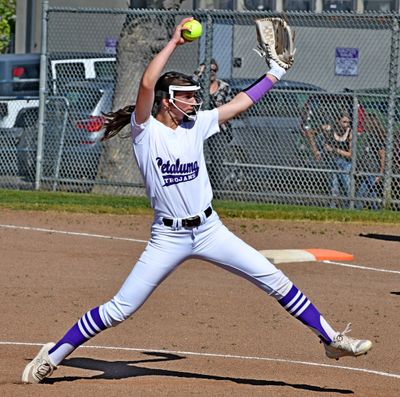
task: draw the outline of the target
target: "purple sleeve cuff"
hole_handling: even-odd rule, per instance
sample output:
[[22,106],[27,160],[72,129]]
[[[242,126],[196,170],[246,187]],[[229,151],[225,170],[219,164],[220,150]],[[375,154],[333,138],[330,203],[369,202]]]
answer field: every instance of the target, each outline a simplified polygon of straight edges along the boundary
[[265,75],[259,79],[250,86],[243,91],[250,97],[250,98],[253,102],[254,103],[258,102],[273,86],[275,84]]

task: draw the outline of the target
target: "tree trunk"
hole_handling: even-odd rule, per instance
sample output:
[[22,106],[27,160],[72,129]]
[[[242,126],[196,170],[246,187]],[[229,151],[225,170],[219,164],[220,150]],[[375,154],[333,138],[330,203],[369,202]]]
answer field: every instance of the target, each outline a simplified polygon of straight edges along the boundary
[[[151,60],[167,43],[175,26],[175,18],[169,21],[162,15],[147,14],[138,16],[129,14],[124,27],[121,33],[117,51],[117,76],[113,104],[113,111],[134,103],[138,90],[140,80],[146,66]],[[113,181],[113,186],[100,184],[94,186],[93,193],[100,193],[130,195],[145,195],[142,178],[133,156],[130,135],[130,127],[128,126],[112,139],[103,143],[103,151],[98,170],[97,180]],[[168,8],[178,9],[181,1],[169,3]],[[134,184],[134,187],[127,186],[123,187],[127,183]]]

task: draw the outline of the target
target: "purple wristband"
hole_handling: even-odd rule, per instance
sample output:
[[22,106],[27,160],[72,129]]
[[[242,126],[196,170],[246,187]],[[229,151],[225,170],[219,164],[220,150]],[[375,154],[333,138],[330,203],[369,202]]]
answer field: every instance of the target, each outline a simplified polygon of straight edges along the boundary
[[253,102],[254,103],[258,102],[273,86],[274,84],[266,75],[260,78],[250,86],[244,90],[244,91],[250,98]]

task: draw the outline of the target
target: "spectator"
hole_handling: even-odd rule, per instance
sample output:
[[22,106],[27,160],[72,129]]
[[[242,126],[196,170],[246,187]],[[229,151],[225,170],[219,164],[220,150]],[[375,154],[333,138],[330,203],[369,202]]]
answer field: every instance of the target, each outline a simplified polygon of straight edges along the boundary
[[[325,132],[329,131],[330,126],[336,123],[338,115],[342,112],[347,112],[350,120],[353,120],[353,97],[349,95],[338,95],[321,94],[311,96],[307,101],[304,107],[304,111],[302,117],[302,127],[304,136],[306,137],[310,146],[313,157],[316,162],[327,161],[327,167],[332,165],[328,158],[324,157],[324,150],[323,145]],[[357,130],[360,134],[363,130],[364,116],[365,112],[363,106],[358,106],[358,121]]]
[[380,207],[376,201],[381,182],[382,175],[384,171],[385,159],[385,144],[384,140],[385,132],[384,128],[376,115],[370,113],[365,115],[364,124],[364,132],[358,136],[359,145],[357,145],[357,169],[362,173],[358,181],[357,198],[362,200],[356,201],[356,208],[362,209],[369,203],[362,199],[368,198],[374,199],[370,203],[370,208],[376,210]]
[[[227,145],[232,139],[231,129],[229,123],[220,124],[220,133],[212,135],[208,140],[209,156],[209,161],[207,166],[213,188],[217,190],[222,188],[223,176],[222,163],[224,159],[224,155]],[[228,102],[233,98],[233,94],[228,83],[222,80],[217,78],[218,69],[218,65],[215,59],[212,58],[210,64],[210,77],[209,86],[210,102],[207,110],[218,107]],[[199,82],[204,87],[208,87],[204,80],[205,63],[201,63],[199,67],[193,74],[193,80]]]
[[[338,199],[342,192],[345,197],[350,197],[351,146],[352,136],[352,114],[353,100],[352,96],[346,95],[333,95],[321,94],[310,97],[305,106],[303,117],[303,133],[307,137],[313,156],[315,166],[329,170],[329,175],[326,173],[322,182],[329,187],[332,198],[330,205],[331,208],[336,208],[338,204]],[[348,208],[348,201],[343,205]],[[360,108],[357,115],[360,115]]]
[[351,149],[352,135],[351,120],[349,115],[346,111],[342,111],[339,114],[338,121],[331,126],[330,125],[325,127],[325,138],[324,149],[331,158],[336,168],[337,172],[333,172],[331,182],[331,194],[333,198],[331,204],[331,208],[337,208],[337,199],[340,195],[340,188],[342,187],[345,196],[349,198],[350,192],[350,178],[352,150]]
[[[229,102],[233,97],[229,84],[226,82],[217,78],[218,69],[218,65],[215,59],[212,58],[210,64],[210,81],[209,85],[210,101],[210,109],[215,108]],[[203,62],[199,67],[193,74],[193,80],[203,83],[200,85],[206,86],[204,79],[205,64]]]

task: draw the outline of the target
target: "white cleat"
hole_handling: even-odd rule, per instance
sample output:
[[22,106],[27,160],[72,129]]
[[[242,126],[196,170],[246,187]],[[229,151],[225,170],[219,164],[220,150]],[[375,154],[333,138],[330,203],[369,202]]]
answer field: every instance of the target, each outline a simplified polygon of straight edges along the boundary
[[37,355],[25,368],[22,375],[22,383],[36,384],[42,382],[46,378],[50,376],[57,367],[51,363],[48,353],[51,348],[56,344],[53,343],[46,343],[41,349]]
[[328,345],[324,343],[326,356],[329,358],[338,360],[340,357],[349,356],[356,357],[365,354],[372,348],[372,342],[368,340],[363,340],[355,339],[345,335],[351,331],[351,323],[349,323],[344,331],[336,334],[333,341]]

